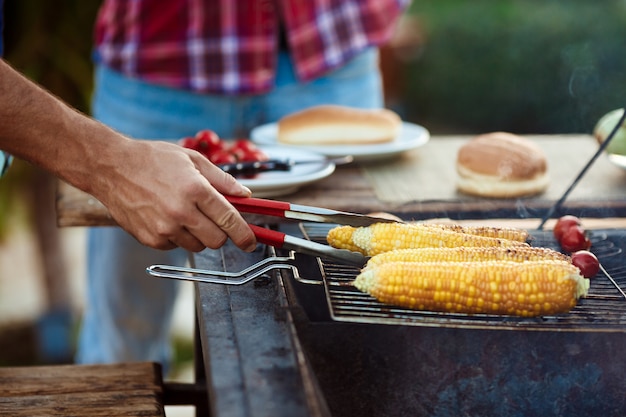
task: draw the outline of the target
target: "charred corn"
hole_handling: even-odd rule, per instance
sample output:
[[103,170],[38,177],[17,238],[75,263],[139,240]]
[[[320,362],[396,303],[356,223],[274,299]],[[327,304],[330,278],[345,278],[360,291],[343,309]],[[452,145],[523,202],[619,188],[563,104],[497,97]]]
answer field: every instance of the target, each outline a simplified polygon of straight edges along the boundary
[[522,242],[526,242],[529,240],[530,236],[529,232],[525,229],[505,227],[477,226],[466,226],[455,224],[424,223],[425,226],[440,228],[442,229],[488,237],[512,240]]
[[580,297],[586,295],[589,287],[589,280],[582,277],[577,267],[565,261],[548,260],[544,261],[515,262],[503,261],[463,262],[390,262],[364,269],[355,279],[354,284],[356,288],[371,295],[383,303],[421,310],[454,313],[504,315],[528,317],[564,313],[572,309]]
[[419,224],[389,223],[376,223],[370,226],[354,228],[350,226],[339,226],[330,230],[327,237],[327,242],[333,247],[343,249],[356,250],[367,256],[372,256],[395,249],[430,247],[457,247],[464,246],[477,247],[500,246],[530,246],[525,243],[513,240],[479,236],[465,233],[426,226]]
[[570,257],[560,252],[549,248],[525,246],[499,247],[465,247],[443,248],[429,248],[401,249],[385,252],[372,257],[367,264],[367,268],[389,262],[460,262],[483,261],[507,261],[520,262],[546,260],[557,260],[570,261]]

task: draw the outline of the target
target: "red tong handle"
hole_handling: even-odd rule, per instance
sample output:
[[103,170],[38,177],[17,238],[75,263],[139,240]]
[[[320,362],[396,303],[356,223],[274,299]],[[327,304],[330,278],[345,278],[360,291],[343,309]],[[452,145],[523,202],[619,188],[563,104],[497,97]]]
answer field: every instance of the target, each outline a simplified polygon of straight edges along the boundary
[[285,217],[285,212],[291,209],[290,203],[285,202],[248,197],[244,197],[224,196],[238,211],[242,212],[280,217]]
[[255,225],[249,224],[249,226],[254,233],[256,237],[258,242],[264,244],[280,249],[284,244],[286,234],[281,232],[276,231]]
[[[278,201],[244,197],[224,196],[238,211],[242,212],[280,217],[285,218],[285,212],[291,209],[290,203]],[[265,244],[279,249],[283,247],[287,234],[251,224],[248,225],[254,233],[259,243]]]

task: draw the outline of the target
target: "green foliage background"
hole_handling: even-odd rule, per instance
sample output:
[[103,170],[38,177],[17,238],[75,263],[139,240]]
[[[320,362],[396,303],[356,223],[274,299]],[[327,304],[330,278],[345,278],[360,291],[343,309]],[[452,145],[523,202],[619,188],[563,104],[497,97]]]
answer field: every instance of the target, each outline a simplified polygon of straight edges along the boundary
[[626,106],[626,2],[618,0],[589,1],[585,0],[471,0],[415,0],[410,11],[420,18],[426,38],[419,59],[411,64],[405,104],[408,117],[426,126],[434,133],[447,132],[477,133],[495,130],[504,130],[520,133],[589,133],[599,118],[608,111]]
[[93,23],[100,1],[62,0],[47,1],[43,0],[5,0],[5,58],[17,69],[78,109],[87,112],[92,88],[92,69],[91,56]]
[[[84,112],[89,112],[89,101],[92,89],[92,65],[91,61],[92,29],[99,1],[64,0],[47,1],[43,0],[5,0],[4,8],[5,16],[4,21],[5,59],[15,68],[76,108]],[[7,228],[7,219],[17,211],[17,217],[29,221],[30,212],[24,206],[24,199],[19,196],[27,192],[33,177],[33,167],[17,159],[0,183],[0,240],[5,236]]]

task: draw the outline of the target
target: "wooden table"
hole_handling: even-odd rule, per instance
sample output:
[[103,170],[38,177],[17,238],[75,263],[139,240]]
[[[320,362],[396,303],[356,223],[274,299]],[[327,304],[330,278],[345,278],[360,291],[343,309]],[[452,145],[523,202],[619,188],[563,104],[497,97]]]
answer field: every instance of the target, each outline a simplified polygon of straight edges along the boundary
[[[209,284],[196,284],[196,299],[198,323],[208,394],[214,415],[243,416],[323,416],[328,414],[323,402],[318,401],[318,389],[306,377],[307,367],[293,330],[292,312],[287,306],[280,279],[267,286],[249,284],[239,287]],[[294,203],[362,213],[378,211],[392,212],[409,219],[450,218],[460,222],[504,224],[532,229],[538,225],[540,218],[560,196],[597,149],[597,145],[591,137],[584,135],[530,137],[546,151],[552,180],[550,187],[543,195],[524,199],[496,200],[471,197],[457,193],[454,183],[456,150],[470,138],[466,136],[432,137],[428,144],[397,159],[376,163],[368,167],[357,165],[338,168],[330,177],[307,186],[293,194],[278,198]],[[608,161],[605,155],[601,155],[566,201],[562,211],[582,216],[587,228],[623,228],[626,224],[626,171]],[[59,227],[115,225],[106,209],[96,199],[62,183],[58,190],[57,210]],[[406,181],[406,175],[414,176],[416,185],[424,192],[422,198],[400,204],[381,199],[371,180],[377,169],[384,171],[399,164],[408,166],[411,171],[391,175],[389,181]],[[205,251],[192,257],[195,265],[204,269],[239,271],[266,256],[261,250],[248,255],[228,244],[220,251]],[[269,374],[274,373],[279,369],[282,377],[266,383]],[[269,331],[272,335],[271,343],[264,338]],[[257,220],[278,222],[278,218]]]
[[[492,221],[498,218],[505,218],[514,223],[531,227],[538,225],[538,219],[560,197],[597,149],[597,143],[589,135],[528,136],[544,149],[547,157],[551,182],[547,191],[541,195],[520,199],[489,199],[472,197],[458,193],[455,186],[455,161],[457,149],[471,137],[467,136],[435,136],[424,146],[408,153],[401,158],[364,165],[355,164],[339,168],[329,177],[307,186],[292,194],[278,198],[294,203],[360,213],[383,211],[395,213],[404,217],[416,219],[447,217],[475,221]],[[601,219],[600,225],[610,224],[626,214],[626,170],[611,163],[605,155],[600,155],[567,199],[562,210],[586,217]],[[66,184],[61,184],[58,193],[57,205],[58,225],[62,227],[115,225],[105,207],[94,198]],[[399,181],[407,181],[406,174],[415,179],[415,185],[421,192],[421,199],[401,203],[381,200],[367,175],[376,176],[378,172],[388,173],[390,186]],[[405,165],[409,170],[398,169],[398,177],[386,168]],[[587,221],[588,227],[596,227],[597,221]]]
[[149,362],[134,363],[82,365],[60,365],[8,367],[0,367],[0,415],[17,417],[24,416],[99,416],[122,417],[166,417],[163,402],[164,394],[161,365]]

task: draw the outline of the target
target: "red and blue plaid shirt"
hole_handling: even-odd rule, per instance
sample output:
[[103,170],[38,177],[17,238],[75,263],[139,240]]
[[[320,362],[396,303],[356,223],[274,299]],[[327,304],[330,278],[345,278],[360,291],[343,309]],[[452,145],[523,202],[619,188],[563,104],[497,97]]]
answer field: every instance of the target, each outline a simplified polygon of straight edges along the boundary
[[131,77],[135,77],[156,84],[202,92],[225,94],[253,94],[266,92],[273,87],[281,26],[289,46],[297,75],[301,81],[311,80],[339,66],[366,48],[383,43],[390,38],[398,18],[411,0],[123,0],[104,0],[95,27],[97,61]]

